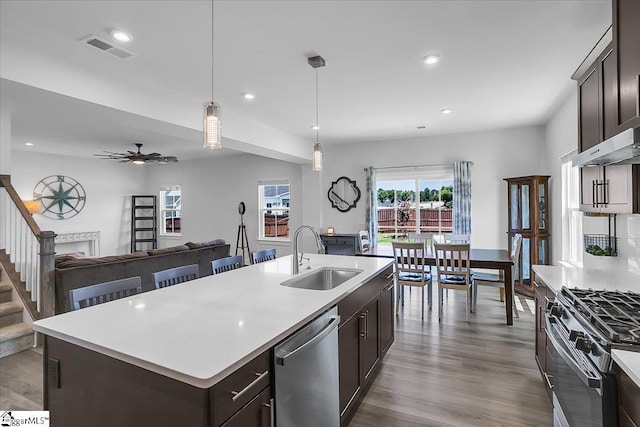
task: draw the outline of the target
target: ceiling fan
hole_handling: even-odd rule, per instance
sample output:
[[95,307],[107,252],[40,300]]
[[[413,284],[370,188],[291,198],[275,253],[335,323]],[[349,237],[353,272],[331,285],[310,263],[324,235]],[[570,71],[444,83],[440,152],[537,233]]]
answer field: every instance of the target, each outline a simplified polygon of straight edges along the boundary
[[164,156],[159,153],[155,153],[145,154],[141,153],[142,143],[136,143],[137,152],[129,151],[126,153],[119,153],[104,151],[105,154],[95,154],[93,155],[105,159],[121,160],[119,162],[131,162],[135,164],[165,164],[179,161],[175,156]]

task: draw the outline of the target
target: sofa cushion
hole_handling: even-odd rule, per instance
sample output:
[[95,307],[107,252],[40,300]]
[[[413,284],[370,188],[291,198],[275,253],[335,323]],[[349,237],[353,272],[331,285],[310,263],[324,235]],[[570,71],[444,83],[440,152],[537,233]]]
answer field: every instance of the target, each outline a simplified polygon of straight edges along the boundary
[[148,253],[144,251],[140,251],[129,254],[118,255],[96,258],[76,258],[64,259],[56,263],[56,268],[68,268],[80,266],[84,266],[108,263],[110,262],[121,261],[148,256]]
[[198,243],[190,242],[186,243],[186,247],[187,246],[191,249],[196,249],[211,246],[215,246],[222,245],[226,243],[224,239],[215,239],[215,240],[203,242],[196,242]]
[[152,256],[166,254],[176,252],[186,251],[190,249],[187,245],[181,245],[177,246],[169,247],[166,248],[154,249],[147,251],[148,255]]

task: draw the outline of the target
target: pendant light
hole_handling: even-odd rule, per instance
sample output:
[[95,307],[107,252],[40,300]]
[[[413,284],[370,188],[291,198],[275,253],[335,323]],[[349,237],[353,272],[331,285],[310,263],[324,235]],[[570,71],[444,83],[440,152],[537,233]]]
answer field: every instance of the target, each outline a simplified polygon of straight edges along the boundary
[[313,147],[312,168],[313,171],[321,171],[323,166],[323,159],[321,145],[319,141],[319,119],[318,84],[318,68],[326,66],[325,60],[320,56],[315,56],[313,57],[309,57],[308,60],[309,65],[313,67],[316,71],[316,122],[314,128],[316,132],[316,141]]
[[219,103],[213,101],[214,97],[214,26],[214,0],[211,1],[211,18],[212,22],[211,33],[211,68],[212,80],[211,85],[212,93],[210,102],[204,104],[204,114],[203,135],[204,133],[203,147],[207,149],[218,149],[222,148],[221,137],[221,129],[220,114],[219,114],[221,107]]

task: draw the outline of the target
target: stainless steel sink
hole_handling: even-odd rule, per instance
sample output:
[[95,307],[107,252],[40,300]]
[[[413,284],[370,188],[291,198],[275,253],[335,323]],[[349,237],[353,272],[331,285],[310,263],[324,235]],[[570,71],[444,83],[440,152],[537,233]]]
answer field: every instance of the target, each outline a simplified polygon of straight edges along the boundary
[[301,289],[320,290],[328,290],[333,289],[347,281],[363,271],[358,269],[337,268],[329,267],[323,267],[315,271],[292,278],[281,283],[282,286],[292,287]]

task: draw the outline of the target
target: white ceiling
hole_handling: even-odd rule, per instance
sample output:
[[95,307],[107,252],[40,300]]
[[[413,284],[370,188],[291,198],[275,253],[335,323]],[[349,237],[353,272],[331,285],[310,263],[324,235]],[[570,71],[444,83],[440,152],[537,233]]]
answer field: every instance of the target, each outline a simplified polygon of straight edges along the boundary
[[[274,128],[301,140],[313,141],[316,137],[310,126],[315,120],[315,72],[307,63],[307,57],[320,54],[328,64],[319,70],[321,142],[328,144],[400,139],[544,123],[561,95],[575,84],[569,77],[611,23],[611,0],[385,1],[220,1],[215,1],[215,98],[227,113]],[[35,150],[85,156],[103,149],[121,151],[140,141],[150,150],[186,158],[202,155],[199,130],[202,104],[211,99],[211,1],[96,1],[0,1],[0,67],[2,108],[12,112],[13,147],[23,150],[26,139],[36,142]],[[77,41],[91,33],[107,38],[109,28],[122,27],[133,34],[133,42],[121,45],[137,55],[123,61]],[[422,63],[423,56],[437,52],[443,60],[433,67]],[[253,101],[244,100],[239,93],[249,91],[257,95]],[[33,111],[42,111],[46,116],[34,121]],[[444,116],[439,110],[450,107],[454,113]],[[241,127],[235,119],[233,133]]]

